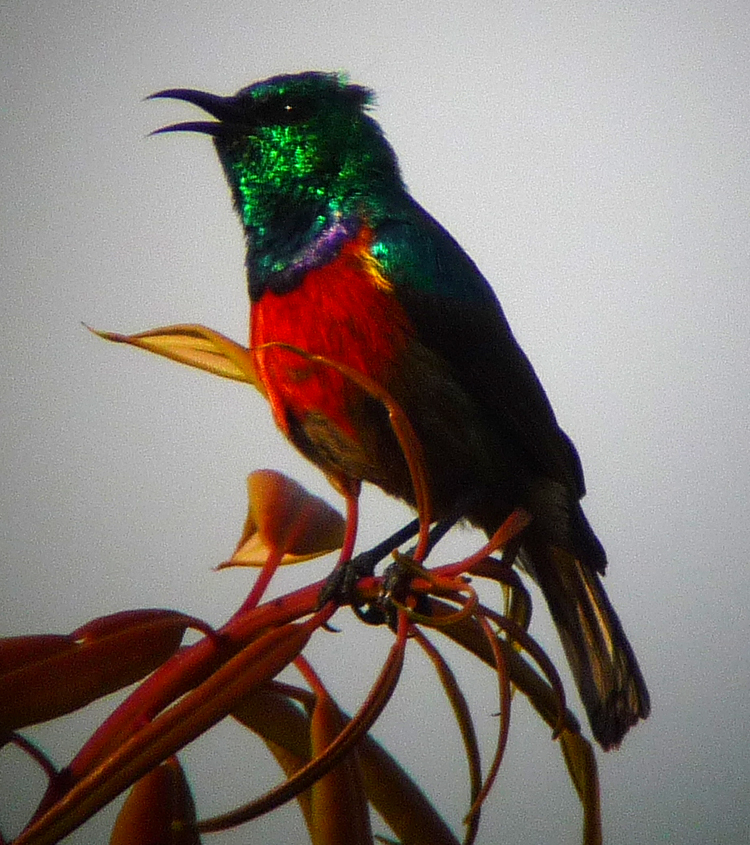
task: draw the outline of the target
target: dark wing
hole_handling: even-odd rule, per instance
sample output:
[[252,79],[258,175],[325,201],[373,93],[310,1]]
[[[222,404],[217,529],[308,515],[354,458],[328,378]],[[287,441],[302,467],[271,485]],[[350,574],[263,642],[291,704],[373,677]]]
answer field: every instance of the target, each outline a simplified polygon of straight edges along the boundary
[[541,474],[561,483],[581,498],[585,492],[582,469],[575,447],[558,425],[550,403],[528,359],[514,338],[497,298],[476,266],[450,234],[410,198],[404,208],[377,225],[373,252],[383,266],[385,275],[394,285],[396,294],[416,329],[420,342],[440,355],[453,369],[456,379],[486,412],[490,420],[515,447],[522,449]]

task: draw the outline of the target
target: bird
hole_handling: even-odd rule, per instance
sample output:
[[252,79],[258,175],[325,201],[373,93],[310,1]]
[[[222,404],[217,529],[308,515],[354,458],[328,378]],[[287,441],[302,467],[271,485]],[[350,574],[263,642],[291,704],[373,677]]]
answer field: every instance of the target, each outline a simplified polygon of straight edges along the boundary
[[226,97],[194,89],[172,88],[151,95],[193,103],[212,119],[170,124],[153,133],[191,131],[211,136],[244,231],[250,306],[250,345],[276,424],[297,449],[344,489],[368,482],[414,506],[415,493],[409,469],[383,404],[339,367],[322,365],[321,359],[336,362],[384,388],[406,416],[420,444],[434,516],[441,518],[456,513],[491,536],[516,508],[527,510],[532,520],[521,536],[517,562],[540,586],[556,626],[595,739],[605,751],[617,747],[629,729],[650,714],[649,695],[637,659],[601,581],[607,556],[579,504],[586,491],[581,462],[573,443],[561,428],[535,371],[513,335],[497,296],[474,262],[451,235],[417,203],[406,188],[394,150],[371,113],[375,94],[341,73],[308,71],[272,76]]

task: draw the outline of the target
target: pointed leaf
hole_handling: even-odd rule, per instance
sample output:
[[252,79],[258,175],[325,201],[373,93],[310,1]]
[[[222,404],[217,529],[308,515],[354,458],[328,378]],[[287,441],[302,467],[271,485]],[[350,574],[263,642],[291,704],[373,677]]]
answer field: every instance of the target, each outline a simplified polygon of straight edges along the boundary
[[143,610],[122,612],[94,620],[66,637],[22,637],[5,640],[0,647],[0,688],[10,693],[0,697],[0,733],[60,716],[138,680],[153,671],[178,649],[186,628],[196,621],[180,613],[164,610]]
[[249,349],[240,345],[223,335],[199,324],[184,324],[163,327],[131,335],[89,329],[94,333],[107,340],[131,345],[222,377],[251,384],[265,394],[256,372],[252,354]]
[[[384,665],[369,693],[356,715],[337,736],[335,740],[292,777],[253,801],[234,810],[200,822],[201,831],[212,831],[223,830],[257,817],[281,805],[310,787],[348,753],[360,741],[377,719],[393,693],[401,673],[409,629],[408,617],[399,611],[397,629],[397,637],[389,652]],[[330,616],[324,608],[312,619],[310,624],[324,624]]]
[[67,791],[64,797],[36,818],[16,840],[16,845],[53,845],[84,822],[124,790],[230,713],[239,701],[255,687],[262,685],[277,674],[299,654],[316,628],[316,621],[305,624],[288,624],[265,633],[225,663],[208,679],[182,698],[172,707],[145,725]]
[[[280,745],[268,740],[263,740],[266,746],[286,776],[290,777],[309,761],[305,758],[299,757]],[[313,834],[313,823],[311,797],[311,790],[305,790],[295,797],[302,812],[308,832],[311,838]]]
[[[360,743],[360,763],[369,799],[400,841],[414,845],[458,845],[458,841],[444,822],[423,792],[398,763],[378,742],[366,735]],[[234,717],[262,737],[267,744],[277,743],[306,762],[310,757],[310,717],[284,694],[270,690],[260,691],[247,698],[233,712]],[[311,693],[298,692],[308,697],[312,709],[313,697]]]
[[118,815],[110,840],[111,845],[200,845],[200,838],[197,827],[195,807],[191,792],[183,771],[176,758],[172,758],[147,774],[136,783]]
[[0,639],[0,679],[18,669],[76,649],[75,641],[69,636],[65,635],[34,635],[28,636],[11,637]]
[[[339,763],[313,784],[311,791],[313,831],[313,845],[372,845],[373,841],[367,799],[359,764],[357,747],[353,747]],[[313,756],[325,751],[341,733],[347,723],[338,707],[328,694],[323,692],[318,694],[311,721],[311,736]]]
[[[291,776],[305,765],[310,759],[310,741],[309,716],[286,696],[262,689],[244,699],[232,713],[233,717],[260,737],[287,777]],[[313,831],[311,789],[300,793],[296,798],[304,817],[307,828],[312,839]]]

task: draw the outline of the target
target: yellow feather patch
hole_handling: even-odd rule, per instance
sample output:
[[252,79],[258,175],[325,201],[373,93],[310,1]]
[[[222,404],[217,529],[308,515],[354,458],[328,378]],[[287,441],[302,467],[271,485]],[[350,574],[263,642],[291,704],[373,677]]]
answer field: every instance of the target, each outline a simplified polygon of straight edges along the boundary
[[372,255],[368,248],[364,247],[359,253],[359,257],[373,284],[377,289],[389,294],[394,293],[394,286],[390,281],[386,279],[382,272],[383,267],[380,261]]

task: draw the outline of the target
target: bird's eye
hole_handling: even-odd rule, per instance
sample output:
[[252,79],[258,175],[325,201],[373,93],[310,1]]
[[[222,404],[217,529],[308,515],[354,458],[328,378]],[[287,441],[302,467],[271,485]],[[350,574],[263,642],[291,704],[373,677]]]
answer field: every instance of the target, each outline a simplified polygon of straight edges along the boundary
[[255,111],[257,117],[263,125],[292,125],[301,123],[310,118],[315,113],[315,106],[310,98],[289,96],[285,98],[278,98],[257,104]]

